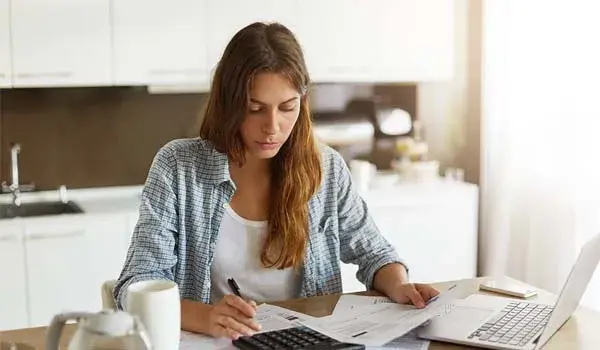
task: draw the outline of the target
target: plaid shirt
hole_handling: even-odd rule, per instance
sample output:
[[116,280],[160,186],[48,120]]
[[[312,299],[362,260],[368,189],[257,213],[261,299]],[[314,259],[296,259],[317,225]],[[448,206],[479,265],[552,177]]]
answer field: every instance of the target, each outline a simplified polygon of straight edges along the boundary
[[[141,280],[166,279],[175,281],[179,286],[181,298],[210,303],[211,280],[210,267],[213,259],[221,221],[224,214],[224,205],[230,201],[235,191],[235,186],[229,175],[227,156],[216,151],[210,142],[196,138],[171,141],[158,151],[151,165],[146,182],[142,191],[139,218],[134,231],[124,266],[114,289],[114,296],[118,306],[123,308],[125,292],[130,284]],[[342,292],[340,261],[359,265],[356,277],[370,289],[377,270],[386,264],[401,261],[393,248],[380,233],[369,214],[365,204],[352,185],[350,174],[344,161],[337,152],[326,146],[321,146],[323,181],[318,191],[309,202],[309,238],[302,268],[302,279],[299,298]]]

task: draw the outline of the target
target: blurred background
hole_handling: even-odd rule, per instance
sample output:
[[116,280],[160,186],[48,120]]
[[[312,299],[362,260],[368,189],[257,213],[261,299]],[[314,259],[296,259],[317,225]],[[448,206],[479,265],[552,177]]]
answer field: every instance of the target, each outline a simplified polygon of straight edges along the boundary
[[[196,137],[215,65],[232,34],[253,21],[277,21],[289,27],[302,45],[311,78],[310,101],[316,137],[338,150],[348,162],[354,181],[382,233],[410,263],[413,281],[432,282],[488,275],[506,275],[558,294],[582,245],[600,230],[600,165],[596,152],[600,147],[600,109],[597,104],[600,52],[595,36],[600,30],[596,15],[600,7],[591,1],[446,0],[169,0],[0,0],[0,180],[3,184],[0,205],[0,330],[47,324],[61,310],[99,310],[101,282],[118,277],[137,219],[140,193],[153,157],[161,146],[175,138]],[[600,273],[596,273],[584,298],[585,306],[600,309]],[[344,292],[365,289],[355,277],[356,266],[343,264]]]

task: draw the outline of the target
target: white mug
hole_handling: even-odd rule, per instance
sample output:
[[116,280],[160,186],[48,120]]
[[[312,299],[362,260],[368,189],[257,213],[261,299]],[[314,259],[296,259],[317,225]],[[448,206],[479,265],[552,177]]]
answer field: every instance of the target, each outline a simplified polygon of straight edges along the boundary
[[139,317],[149,335],[153,350],[170,350],[179,348],[181,322],[180,299],[178,284],[168,280],[149,280],[133,283],[127,290],[127,302],[126,311]]

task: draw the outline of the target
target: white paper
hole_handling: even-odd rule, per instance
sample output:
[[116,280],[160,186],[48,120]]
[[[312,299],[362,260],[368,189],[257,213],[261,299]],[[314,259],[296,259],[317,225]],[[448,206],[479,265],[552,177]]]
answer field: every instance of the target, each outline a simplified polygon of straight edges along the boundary
[[[395,303],[390,298],[382,296],[341,295],[332,314],[335,315],[347,315],[360,313],[361,308],[366,306],[387,303]],[[425,350],[429,348],[430,342],[429,340],[422,339],[417,337],[415,332],[410,332],[391,341],[380,347],[368,347],[368,350],[387,350],[391,349],[408,350]]]
[[[255,318],[257,322],[261,325],[261,329],[258,333],[284,329],[303,325],[301,324],[313,318],[304,314],[299,313],[280,307],[268,304],[262,304],[258,306]],[[230,339],[224,338],[219,339],[204,335],[182,331],[180,341],[180,350],[194,350],[198,349],[215,350],[231,350],[236,349],[232,344]]]
[[261,325],[261,329],[259,333],[290,328],[295,327],[302,326],[304,322],[314,319],[314,318],[308,315],[295,312],[278,306],[267,304],[262,304],[257,308],[256,320]]
[[426,350],[429,348],[430,342],[429,340],[425,340],[418,338],[415,331],[412,331],[400,337],[395,339],[389,342],[382,346],[374,346],[376,347],[369,346],[365,349],[370,350],[388,350],[392,349],[409,350]]
[[321,318],[314,318],[305,322],[305,325],[342,342],[359,343],[368,346],[383,346],[393,340],[404,335],[434,317],[445,314],[454,308],[454,300],[465,294],[460,285],[454,285],[430,301],[425,308],[419,309],[413,306],[393,303],[380,303],[368,305],[349,313],[341,313]]
[[332,313],[334,315],[345,314],[349,314],[355,312],[357,308],[359,309],[365,306],[378,304],[385,303],[394,303],[390,298],[382,296],[372,296],[350,295],[341,295]]
[[231,340],[227,338],[215,338],[205,335],[193,333],[192,332],[182,331],[181,333],[179,350],[195,350],[199,349],[214,350],[232,350],[236,349],[232,344]]

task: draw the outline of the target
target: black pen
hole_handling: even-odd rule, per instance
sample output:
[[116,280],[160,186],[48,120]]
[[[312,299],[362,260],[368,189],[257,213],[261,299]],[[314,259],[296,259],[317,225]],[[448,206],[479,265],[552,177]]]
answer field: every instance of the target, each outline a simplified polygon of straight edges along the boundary
[[228,281],[228,283],[234,294],[239,297],[243,299],[240,293],[240,289],[236,282],[233,278],[229,278]]

